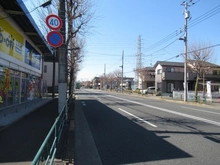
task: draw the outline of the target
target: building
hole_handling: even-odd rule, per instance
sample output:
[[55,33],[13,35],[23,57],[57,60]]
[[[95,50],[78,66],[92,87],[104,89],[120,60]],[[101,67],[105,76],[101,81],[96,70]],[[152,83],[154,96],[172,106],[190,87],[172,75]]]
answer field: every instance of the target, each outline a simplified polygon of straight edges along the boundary
[[0,1],[0,109],[9,106],[14,105],[43,96],[44,92],[46,92],[46,87],[42,77],[43,67],[43,60],[45,56],[52,56],[52,51],[37,26],[24,4],[22,0],[13,0],[7,1]]
[[[162,91],[164,93],[170,93],[174,90],[184,90],[184,63],[182,62],[173,62],[161,61],[157,61],[155,65],[154,64],[155,72],[155,86],[158,91]],[[220,66],[210,63],[206,63],[206,66],[209,66],[204,74],[200,77],[199,90],[202,91],[207,81],[211,81],[212,83],[212,91],[218,91],[220,87]],[[195,67],[196,66],[189,63],[188,64],[188,71],[187,78],[188,86],[188,90],[194,91],[196,82],[197,74],[194,70],[193,72],[193,67]]]
[[139,85],[137,85],[141,88],[139,89],[147,89],[148,87],[155,86],[155,68],[153,67],[144,67],[146,68],[138,69],[138,72],[137,70],[139,77],[138,75],[139,79]]
[[46,85],[49,93],[54,93],[52,92],[58,93],[58,73],[59,75],[58,68],[59,64],[58,63],[58,56],[54,55],[52,56],[45,56],[44,58],[43,75],[45,82]]

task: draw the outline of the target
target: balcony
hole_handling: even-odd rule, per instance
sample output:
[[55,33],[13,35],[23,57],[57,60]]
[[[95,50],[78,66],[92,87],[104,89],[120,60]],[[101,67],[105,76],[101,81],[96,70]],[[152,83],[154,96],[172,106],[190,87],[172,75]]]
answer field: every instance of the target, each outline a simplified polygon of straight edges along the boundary
[[169,80],[171,80],[176,81],[174,80],[179,81],[183,81],[184,79],[184,73],[182,72],[163,72],[162,75],[162,79],[168,81]]

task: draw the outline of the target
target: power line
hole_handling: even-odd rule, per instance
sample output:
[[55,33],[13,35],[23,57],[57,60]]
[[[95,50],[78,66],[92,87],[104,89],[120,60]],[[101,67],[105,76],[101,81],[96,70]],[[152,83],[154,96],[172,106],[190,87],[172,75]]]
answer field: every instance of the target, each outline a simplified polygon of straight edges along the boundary
[[[219,44],[214,45],[202,48],[195,50],[193,50],[186,53],[193,53],[194,52],[203,50],[213,48],[219,46],[220,46],[220,42]],[[169,60],[182,56],[180,55],[184,55],[184,53],[180,53],[180,54],[174,56],[164,61],[169,61]]]
[[[190,28],[198,24],[199,23],[200,23],[209,18],[219,13],[220,11],[220,5],[219,5],[214,8],[198,17],[194,20],[189,22],[188,28]],[[177,30],[173,32],[167,36],[150,46],[145,49],[148,49],[148,51],[160,46],[165,43],[172,39],[176,36],[180,35],[183,31],[181,27],[179,31]],[[166,46],[161,49],[150,54],[151,55],[158,52],[171,45],[173,44],[171,43],[174,43],[177,39],[175,40]],[[199,0],[195,2],[189,1],[193,4],[190,6],[194,5],[200,1],[201,0]]]
[[[171,45],[178,40],[179,40],[179,37],[177,38],[170,43],[165,46],[162,48],[146,56],[150,56],[163,50],[166,48]],[[181,38],[183,36],[182,34]]]
[[214,8],[203,14],[195,19],[191,21],[189,21],[189,28],[190,28],[200,23],[213,16],[219,13],[220,11],[220,5],[219,5]]
[[179,31],[177,30],[173,32],[167,36],[157,42],[150,46],[145,49],[149,49],[146,51],[149,51],[155,48],[160,46],[170,40],[177,36],[183,32],[183,31],[181,27]]

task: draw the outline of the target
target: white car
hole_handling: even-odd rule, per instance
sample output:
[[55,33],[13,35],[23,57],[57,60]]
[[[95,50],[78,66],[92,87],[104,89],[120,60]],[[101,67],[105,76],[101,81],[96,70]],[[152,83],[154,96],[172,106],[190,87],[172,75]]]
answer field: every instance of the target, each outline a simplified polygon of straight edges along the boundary
[[152,87],[147,87],[149,88],[141,90],[139,91],[143,94],[152,94],[156,92],[155,89],[155,87],[153,85]]

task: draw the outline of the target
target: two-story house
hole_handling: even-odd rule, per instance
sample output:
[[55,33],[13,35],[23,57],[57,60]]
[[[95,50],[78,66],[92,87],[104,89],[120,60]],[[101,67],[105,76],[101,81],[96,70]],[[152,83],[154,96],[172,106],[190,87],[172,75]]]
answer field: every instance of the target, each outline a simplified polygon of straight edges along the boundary
[[138,85],[140,89],[147,89],[148,87],[155,86],[155,68],[153,67],[144,67],[146,68],[142,68],[137,70],[139,79],[139,85]]
[[[162,91],[164,93],[170,93],[174,90],[184,90],[184,63],[182,62],[173,62],[161,61],[157,61],[155,65],[154,64],[155,72],[155,87],[158,91]],[[219,90],[220,84],[220,66],[210,63],[206,63],[207,66],[209,66],[202,76],[200,76],[199,89],[200,91],[204,90],[204,87],[207,81],[211,81],[212,83],[212,87],[211,87],[213,91]],[[197,75],[197,73],[192,69],[193,65],[189,63],[188,63],[187,76],[188,90],[195,90],[195,86]]]

